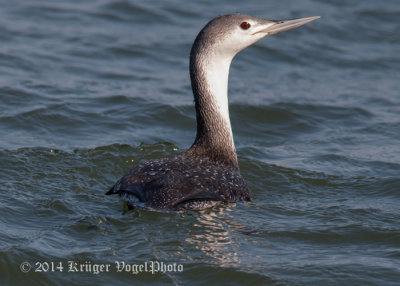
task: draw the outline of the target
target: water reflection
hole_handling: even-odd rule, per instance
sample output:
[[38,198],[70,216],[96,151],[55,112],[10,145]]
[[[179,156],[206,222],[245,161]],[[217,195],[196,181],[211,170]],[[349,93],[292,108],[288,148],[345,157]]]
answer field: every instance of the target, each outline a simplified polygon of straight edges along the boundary
[[198,213],[193,224],[190,229],[189,234],[185,241],[189,243],[202,253],[202,256],[206,256],[211,258],[220,265],[237,264],[239,260],[237,249],[241,244],[235,241],[231,226],[227,222],[226,217],[229,216],[229,208],[222,208],[215,211],[206,210]]

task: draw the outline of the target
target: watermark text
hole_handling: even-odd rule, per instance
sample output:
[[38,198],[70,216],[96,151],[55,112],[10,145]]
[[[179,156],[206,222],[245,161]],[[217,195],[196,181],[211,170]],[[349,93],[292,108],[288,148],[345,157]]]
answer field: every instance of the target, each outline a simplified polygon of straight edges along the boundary
[[31,271],[36,272],[45,272],[43,273],[52,272],[81,273],[90,273],[96,275],[103,273],[115,272],[119,273],[124,272],[136,275],[140,273],[152,273],[150,274],[173,272],[183,272],[183,264],[158,261],[148,261],[141,263],[131,263],[121,260],[117,260],[112,263],[94,263],[91,261],[80,262],[71,260],[59,261],[55,262],[51,261],[39,261],[32,263],[24,261],[20,265],[21,272],[26,273]]

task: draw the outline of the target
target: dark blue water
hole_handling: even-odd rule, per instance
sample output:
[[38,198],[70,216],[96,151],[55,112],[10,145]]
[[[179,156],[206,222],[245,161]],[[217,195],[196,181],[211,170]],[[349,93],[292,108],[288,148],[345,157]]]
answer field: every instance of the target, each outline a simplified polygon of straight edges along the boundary
[[[126,285],[151,283],[161,285],[398,285],[400,276],[400,5],[396,0],[340,1],[319,0],[291,1],[110,1],[18,1],[0,2],[0,285]],[[253,201],[197,212],[167,213],[139,210],[125,212],[122,199],[103,195],[113,183],[133,165],[141,160],[173,156],[189,147],[194,140],[196,123],[188,72],[188,57],[192,42],[199,31],[209,20],[218,15],[238,12],[271,19],[285,19],[318,15],[322,18],[295,30],[264,39],[240,53],[232,63],[229,88],[231,120],[242,173],[251,189]],[[168,266],[152,273],[149,267],[154,264]],[[119,273],[116,262],[132,265]],[[96,272],[94,268],[109,265],[109,271]]]

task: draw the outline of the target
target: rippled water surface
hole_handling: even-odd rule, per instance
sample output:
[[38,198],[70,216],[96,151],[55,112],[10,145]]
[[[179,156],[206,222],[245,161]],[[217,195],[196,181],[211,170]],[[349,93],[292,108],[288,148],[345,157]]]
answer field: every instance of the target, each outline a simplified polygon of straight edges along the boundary
[[[400,278],[400,85],[400,3],[394,0],[342,1],[315,0],[295,1],[185,1],[181,0],[161,1],[17,1],[0,2],[0,285],[134,285],[138,284],[177,285],[398,285]],[[162,213],[142,210],[124,211],[123,201],[117,197],[103,196],[109,187],[134,164],[142,160],[173,156],[189,147],[195,137],[195,116],[188,72],[188,55],[195,36],[207,21],[217,15],[237,12],[273,19],[282,19],[320,15],[321,19],[294,30],[264,39],[239,54],[232,63],[229,86],[231,119],[242,173],[251,189],[253,201],[200,211],[180,213]],[[161,262],[172,271],[133,271],[134,265],[150,266]],[[131,265],[131,271],[118,271],[115,261]],[[111,269],[95,275],[94,265],[108,265]],[[69,262],[84,268],[69,268]]]

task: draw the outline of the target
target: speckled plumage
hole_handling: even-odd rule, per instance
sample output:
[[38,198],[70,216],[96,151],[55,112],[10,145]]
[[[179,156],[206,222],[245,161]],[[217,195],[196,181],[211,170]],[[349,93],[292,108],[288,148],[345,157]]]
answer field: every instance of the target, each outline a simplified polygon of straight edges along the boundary
[[216,204],[234,202],[241,200],[250,200],[250,195],[246,184],[239,171],[236,167],[230,166],[212,161],[206,157],[188,156],[187,152],[176,157],[170,158],[156,159],[142,162],[135,166],[111,188],[107,194],[112,194],[117,193],[124,197],[131,207],[141,207],[160,210],[167,210],[202,209]]

